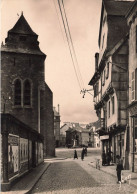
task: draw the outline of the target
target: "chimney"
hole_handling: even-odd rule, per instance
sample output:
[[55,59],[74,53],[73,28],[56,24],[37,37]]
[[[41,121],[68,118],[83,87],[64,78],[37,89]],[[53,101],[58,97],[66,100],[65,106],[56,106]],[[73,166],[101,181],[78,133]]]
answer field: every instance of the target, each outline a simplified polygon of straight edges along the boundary
[[96,73],[98,69],[98,65],[99,53],[95,53],[95,71]]
[[59,105],[58,103],[58,112],[60,115]]

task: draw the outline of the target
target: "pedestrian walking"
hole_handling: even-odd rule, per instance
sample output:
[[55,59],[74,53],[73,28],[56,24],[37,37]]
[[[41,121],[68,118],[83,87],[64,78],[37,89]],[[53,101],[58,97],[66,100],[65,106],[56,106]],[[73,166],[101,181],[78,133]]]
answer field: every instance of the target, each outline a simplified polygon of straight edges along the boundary
[[81,160],[83,161],[84,160],[84,156],[85,152],[84,147],[81,153]]
[[123,165],[121,159],[118,159],[117,166],[116,168],[118,181],[117,183],[121,183],[121,172],[123,169]]
[[75,149],[74,151],[74,159],[77,158],[78,159],[77,151]]

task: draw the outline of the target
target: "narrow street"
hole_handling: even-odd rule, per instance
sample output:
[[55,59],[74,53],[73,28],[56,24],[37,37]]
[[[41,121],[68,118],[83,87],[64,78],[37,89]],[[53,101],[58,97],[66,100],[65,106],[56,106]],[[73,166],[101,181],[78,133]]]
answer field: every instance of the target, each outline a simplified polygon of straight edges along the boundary
[[[96,194],[101,193],[105,194],[126,193],[126,194],[135,193],[136,189],[133,187],[127,184],[122,184],[120,189],[120,185],[117,182],[116,178],[108,174],[98,170],[89,165],[90,160],[93,156],[93,153],[91,158],[91,156],[84,157],[86,158],[82,162],[79,156],[78,160],[74,160],[73,158],[69,158],[65,160],[50,160],[51,164],[47,170],[43,175],[39,181],[35,186],[31,193],[45,193],[50,194],[48,193],[57,194],[67,194],[71,193],[76,194],[80,193],[87,194],[95,193]],[[69,153],[72,153],[73,150],[70,150]],[[61,156],[61,152],[59,152],[60,154]],[[92,153],[92,151],[89,152]]]

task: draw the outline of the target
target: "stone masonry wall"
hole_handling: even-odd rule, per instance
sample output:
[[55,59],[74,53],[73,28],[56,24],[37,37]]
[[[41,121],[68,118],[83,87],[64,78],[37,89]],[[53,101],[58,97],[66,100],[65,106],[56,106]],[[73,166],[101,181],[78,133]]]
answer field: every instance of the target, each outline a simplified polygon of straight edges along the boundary
[[[25,54],[17,53],[2,52],[1,55],[1,91],[2,101],[1,108],[2,106],[2,111],[3,113],[4,102],[5,104],[5,112],[13,115],[23,122],[31,127],[36,130],[38,130],[38,86],[40,82],[44,80],[44,57],[43,57],[36,55]],[[28,107],[23,107],[23,104],[19,107],[18,108],[14,106],[14,80],[18,78],[22,80],[22,86],[25,79],[29,79],[31,81],[32,87],[32,96],[31,100],[32,102],[32,106],[27,108]],[[3,99],[3,95],[7,100],[10,97],[12,99],[4,101]]]

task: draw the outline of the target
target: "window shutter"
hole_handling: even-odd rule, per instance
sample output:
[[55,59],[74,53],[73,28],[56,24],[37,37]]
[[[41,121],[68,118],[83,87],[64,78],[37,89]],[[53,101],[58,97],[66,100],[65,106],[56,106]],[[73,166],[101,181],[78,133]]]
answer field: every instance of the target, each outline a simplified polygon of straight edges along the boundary
[[131,79],[131,99],[132,101],[137,100],[137,68],[136,70],[132,72]]
[[131,95],[132,93],[131,98],[133,102],[135,99],[135,71],[132,72],[131,81]]
[[108,79],[109,75],[109,62],[107,62],[106,71],[106,79]]

